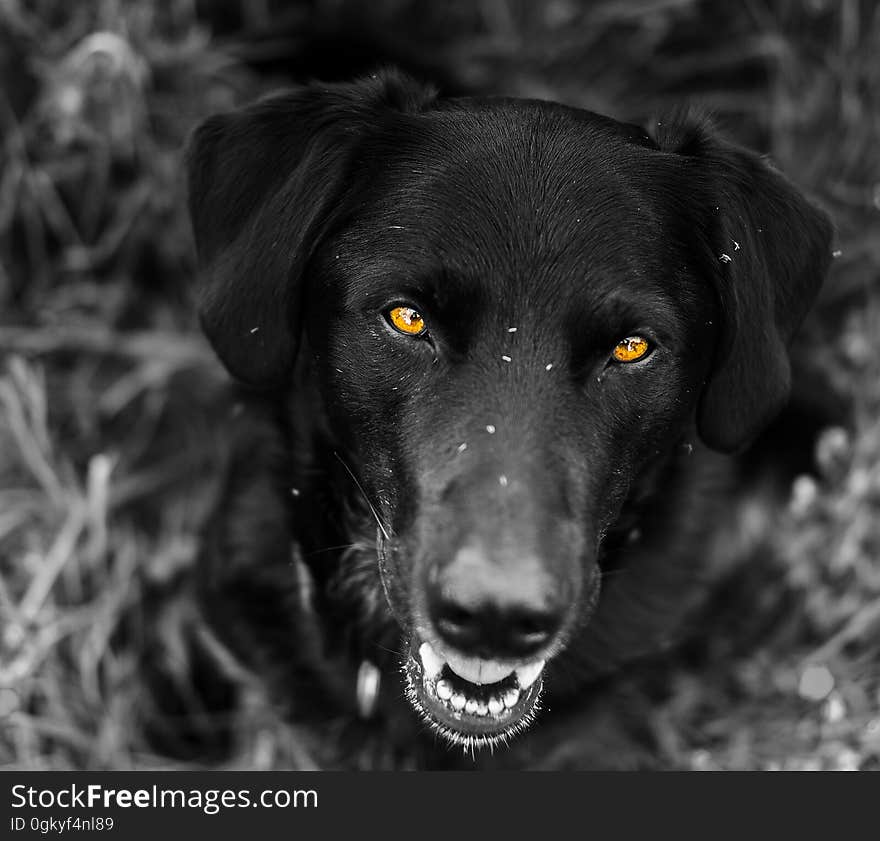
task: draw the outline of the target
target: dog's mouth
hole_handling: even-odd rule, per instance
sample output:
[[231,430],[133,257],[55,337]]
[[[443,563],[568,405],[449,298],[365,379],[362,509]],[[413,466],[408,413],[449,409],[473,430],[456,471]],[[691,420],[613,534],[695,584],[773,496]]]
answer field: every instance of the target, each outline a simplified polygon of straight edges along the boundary
[[404,668],[407,684],[407,695],[416,709],[436,732],[449,741],[470,750],[504,743],[531,723],[537,711],[543,682],[544,660],[537,660],[520,666],[508,665],[499,661],[440,654],[427,642],[414,642]]

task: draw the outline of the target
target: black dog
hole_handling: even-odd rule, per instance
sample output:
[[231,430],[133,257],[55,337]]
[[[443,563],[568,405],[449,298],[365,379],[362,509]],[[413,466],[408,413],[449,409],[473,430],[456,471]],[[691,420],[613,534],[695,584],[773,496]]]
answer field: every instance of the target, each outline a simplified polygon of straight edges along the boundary
[[533,721],[543,692],[555,710],[577,708],[589,682],[673,639],[698,595],[729,454],[746,446],[786,402],[791,374],[786,346],[817,294],[830,260],[831,225],[781,175],[755,155],[722,139],[698,121],[678,120],[649,137],[641,128],[554,103],[508,99],[439,99],[429,89],[391,72],[350,84],[312,85],[209,120],[195,131],[188,154],[191,216],[204,277],[201,324],[221,359],[250,394],[238,416],[225,492],[209,527],[201,574],[206,612],[222,640],[271,687],[293,717],[373,715],[402,750],[428,729],[472,749],[505,741]]

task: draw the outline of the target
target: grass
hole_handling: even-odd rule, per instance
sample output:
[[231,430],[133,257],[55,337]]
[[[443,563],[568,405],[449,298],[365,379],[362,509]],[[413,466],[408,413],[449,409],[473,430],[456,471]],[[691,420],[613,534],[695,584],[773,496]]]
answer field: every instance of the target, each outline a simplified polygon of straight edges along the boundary
[[[280,723],[259,693],[245,693],[233,714],[231,743],[199,753],[199,729],[210,724],[193,690],[194,672],[184,641],[198,631],[189,582],[200,523],[211,500],[220,452],[214,421],[225,399],[225,377],[195,327],[191,300],[193,260],[179,167],[181,142],[199,117],[246,100],[279,80],[251,66],[269,59],[280,4],[293,34],[359,17],[354,1],[289,4],[236,2],[9,0],[0,3],[0,385],[0,768],[313,767],[326,765],[327,745]],[[631,119],[646,120],[688,97],[709,106],[731,134],[770,153],[782,168],[829,209],[838,225],[840,257],[798,347],[802,363],[852,405],[851,423],[824,431],[817,443],[818,475],[797,478],[785,506],[772,512],[757,501],[742,508],[738,569],[729,575],[722,626],[700,669],[683,663],[651,722],[669,764],[699,768],[880,768],[880,113],[880,11],[868,0],[742,0],[620,0],[420,4],[412,0],[378,0],[369,6],[369,26],[425,48],[456,85],[519,95],[552,97]],[[188,726],[159,704],[150,676],[159,668]]]

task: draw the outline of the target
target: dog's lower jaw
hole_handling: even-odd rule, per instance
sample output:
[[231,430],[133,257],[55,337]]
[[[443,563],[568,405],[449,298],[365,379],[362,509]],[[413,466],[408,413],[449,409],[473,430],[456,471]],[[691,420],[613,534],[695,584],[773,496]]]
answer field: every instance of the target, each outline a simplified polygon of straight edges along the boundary
[[[453,693],[448,678],[430,675],[417,655],[410,655],[402,668],[408,700],[425,723],[436,735],[474,757],[477,750],[486,749],[493,751],[497,745],[507,746],[512,738],[527,729],[534,720],[540,708],[540,698],[543,686],[542,677],[539,673],[528,687],[520,688],[514,675],[494,685],[482,687],[471,686],[482,693],[482,699],[466,698],[463,693]],[[478,712],[477,705],[484,708]],[[449,702],[455,698],[455,705]]]

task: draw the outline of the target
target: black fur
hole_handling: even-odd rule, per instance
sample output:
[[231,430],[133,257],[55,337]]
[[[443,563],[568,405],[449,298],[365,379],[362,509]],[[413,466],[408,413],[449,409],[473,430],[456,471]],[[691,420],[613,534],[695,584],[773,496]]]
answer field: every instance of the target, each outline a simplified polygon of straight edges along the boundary
[[[347,85],[311,85],[204,123],[189,146],[190,204],[203,278],[201,314],[205,331],[230,372],[249,388],[233,421],[231,457],[224,493],[207,530],[201,573],[203,604],[218,634],[297,720],[354,721],[356,669],[368,659],[385,675],[373,725],[396,751],[427,767],[449,760],[403,699],[398,667],[412,636],[437,638],[436,591],[464,546],[480,545],[488,581],[535,581],[540,593],[517,594],[531,604],[551,603],[555,624],[541,653],[552,655],[546,671],[545,713],[535,734],[522,736],[512,764],[532,761],[529,739],[562,739],[583,713],[589,686],[626,663],[673,642],[702,595],[716,514],[726,498],[730,453],[745,447],[785,403],[789,388],[788,342],[815,298],[830,261],[831,224],[772,167],[695,119],[681,118],[650,136],[637,127],[553,103],[506,99],[442,99],[391,72]],[[415,302],[429,324],[430,340],[396,335],[382,315],[390,305]],[[649,335],[656,349],[645,361],[629,365],[608,363],[615,342],[634,333]],[[485,638],[470,652],[488,656]]]

